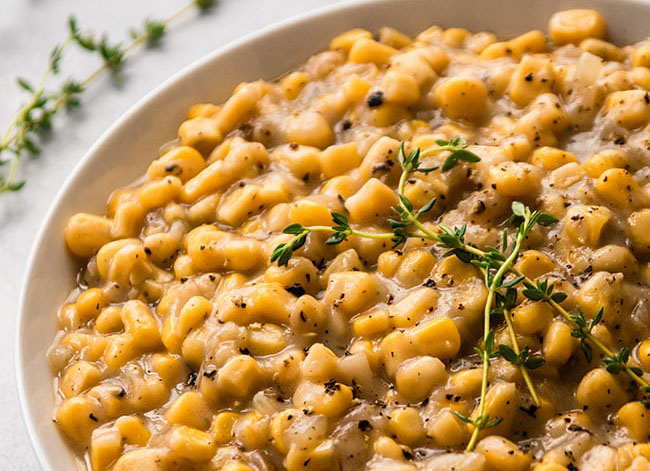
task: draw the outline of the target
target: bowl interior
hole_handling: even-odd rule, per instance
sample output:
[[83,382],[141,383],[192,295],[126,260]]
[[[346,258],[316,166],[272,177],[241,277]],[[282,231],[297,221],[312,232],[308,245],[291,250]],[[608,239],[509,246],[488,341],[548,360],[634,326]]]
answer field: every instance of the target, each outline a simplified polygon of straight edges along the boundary
[[50,372],[46,360],[46,353],[56,331],[55,312],[73,287],[79,263],[68,254],[63,243],[62,232],[65,221],[72,214],[80,211],[101,213],[108,196],[114,188],[128,184],[143,173],[151,160],[156,157],[159,146],[175,137],[177,127],[189,106],[196,102],[222,102],[239,82],[275,78],[297,66],[312,54],[326,48],[332,36],[354,26],[374,30],[386,24],[408,33],[415,33],[431,25],[461,26],[473,31],[489,30],[501,37],[508,37],[534,28],[546,30],[547,20],[554,11],[574,7],[597,8],[606,19],[612,42],[627,43],[647,37],[648,29],[644,21],[650,14],[650,4],[635,0],[547,0],[543,1],[503,0],[386,0],[370,1],[366,0],[346,3],[300,16],[247,37],[214,53],[173,77],[145,97],[104,134],[89,151],[66,182],[52,206],[37,238],[25,277],[18,330],[16,366],[21,399],[29,433],[44,469],[74,469],[78,466],[52,421],[54,399]]

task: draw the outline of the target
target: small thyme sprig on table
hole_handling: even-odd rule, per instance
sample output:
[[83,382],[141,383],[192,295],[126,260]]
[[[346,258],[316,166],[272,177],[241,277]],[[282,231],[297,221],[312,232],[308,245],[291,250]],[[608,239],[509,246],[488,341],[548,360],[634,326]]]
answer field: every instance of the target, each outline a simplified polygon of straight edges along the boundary
[[[22,158],[26,154],[36,155],[41,151],[36,142],[37,136],[51,129],[53,119],[61,109],[71,109],[80,105],[79,97],[90,84],[105,72],[110,72],[114,79],[120,79],[120,72],[124,65],[127,55],[141,45],[154,45],[160,41],[171,23],[192,9],[197,8],[201,11],[206,11],[215,4],[215,0],[193,0],[163,21],[145,20],[141,31],[132,32],[132,41],[126,46],[116,43],[111,43],[106,35],[97,37],[91,33],[81,31],[74,16],[68,19],[68,36],[61,45],[56,45],[51,51],[47,68],[36,85],[23,78],[16,78],[19,87],[30,94],[30,99],[20,108],[7,127],[0,140],[0,167],[10,165],[5,174],[0,174],[0,194],[19,191],[25,185],[25,181],[17,181],[17,174]],[[98,55],[103,64],[83,80],[66,79],[56,91],[47,90],[48,80],[60,73],[60,64],[66,50],[74,44],[82,49]],[[11,157],[4,158],[5,153]]]

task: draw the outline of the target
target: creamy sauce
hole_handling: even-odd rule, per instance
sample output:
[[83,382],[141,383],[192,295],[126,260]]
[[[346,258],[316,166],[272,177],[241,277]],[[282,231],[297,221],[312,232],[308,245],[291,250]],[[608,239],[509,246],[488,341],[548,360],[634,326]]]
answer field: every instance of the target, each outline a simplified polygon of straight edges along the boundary
[[[537,30],[499,43],[493,34],[433,27],[412,38],[386,27],[373,39],[368,31],[354,30],[333,39],[331,50],[314,55],[304,66],[275,83],[243,83],[224,105],[195,105],[179,130],[179,141],[166,146],[141,181],[110,196],[105,216],[78,214],[69,220],[65,235],[69,249],[83,261],[78,287],[58,313],[60,331],[49,353],[57,396],[56,422],[92,471],[269,470],[529,470],[650,470],[650,412],[639,401],[643,396],[627,375],[606,373],[598,349],[588,363],[567,321],[545,304],[520,299],[512,314],[518,345],[546,358],[545,366],[529,371],[542,402],[536,407],[517,367],[502,358],[491,359],[487,408],[503,422],[482,431],[476,450],[464,452],[473,429],[457,416],[477,413],[482,364],[473,349],[481,344],[486,289],[480,272],[426,239],[412,238],[396,249],[387,239],[352,237],[337,246],[324,244],[329,234],[313,233],[284,268],[268,261],[277,245],[292,238],[281,231],[292,222],[306,226],[331,225],[331,210],[345,214],[357,231],[386,233],[401,169],[396,157],[400,143],[423,149],[460,136],[481,161],[409,176],[404,192],[417,209],[436,196],[436,206],[421,218],[426,227],[467,225],[465,240],[479,247],[500,246],[514,199],[552,214],[561,222],[550,228],[536,227],[526,239],[516,266],[532,279],[547,279],[568,296],[561,305],[574,316],[580,307],[588,321],[603,307],[603,319],[591,332],[610,350],[631,349],[630,365],[650,372],[649,311],[650,194],[648,163],[650,107],[650,46],[644,43],[620,48],[602,41],[605,26],[598,14],[590,10],[560,12],[550,21],[550,40]],[[512,344],[502,317],[494,318],[496,344]],[[426,166],[443,164],[445,153],[423,159]]]

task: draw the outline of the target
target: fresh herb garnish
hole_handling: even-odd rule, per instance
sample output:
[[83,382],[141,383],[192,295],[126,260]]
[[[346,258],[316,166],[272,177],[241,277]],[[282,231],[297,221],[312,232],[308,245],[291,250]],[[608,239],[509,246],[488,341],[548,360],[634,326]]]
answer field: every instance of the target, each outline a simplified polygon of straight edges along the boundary
[[[650,386],[642,377],[643,372],[639,367],[628,365],[630,351],[625,347],[615,354],[591,333],[594,327],[601,322],[603,315],[602,307],[589,323],[580,309],[574,316],[560,305],[568,298],[567,294],[556,290],[555,284],[546,279],[535,281],[520,272],[514,265],[524,240],[536,225],[547,227],[559,221],[552,215],[542,211],[533,211],[521,202],[512,202],[509,224],[515,224],[514,243],[509,250],[508,231],[504,230],[501,248],[487,246],[484,251],[465,241],[466,225],[452,228],[440,224],[435,232],[421,222],[420,217],[435,205],[435,197],[417,210],[404,193],[405,183],[411,174],[417,172],[428,173],[439,169],[435,167],[422,168],[420,158],[445,151],[449,153],[440,171],[448,171],[460,162],[478,162],[479,157],[467,150],[467,146],[459,137],[448,141],[437,141],[437,147],[421,152],[417,148],[406,154],[402,143],[397,156],[403,170],[398,185],[398,205],[392,209],[398,217],[387,220],[393,232],[381,233],[363,233],[352,228],[344,215],[333,213],[334,226],[289,226],[284,232],[295,234],[294,238],[278,246],[270,259],[285,266],[295,250],[303,245],[309,233],[319,231],[334,233],[326,243],[337,244],[351,236],[390,239],[396,248],[412,237],[438,242],[438,247],[445,249],[443,256],[456,256],[465,263],[472,263],[482,271],[489,292],[484,311],[483,347],[474,349],[483,366],[481,393],[475,418],[471,418],[455,412],[456,417],[474,426],[466,451],[474,450],[481,430],[498,425],[502,419],[490,417],[485,408],[490,360],[498,356],[519,368],[536,406],[542,404],[529,372],[543,366],[546,359],[532,353],[528,345],[519,348],[510,312],[517,302],[518,285],[522,285],[521,294],[532,302],[546,302],[573,327],[572,335],[580,340],[580,346],[588,362],[592,361],[594,346],[603,354],[605,368],[612,374],[625,373],[636,383],[643,394],[642,403],[650,410]],[[503,313],[512,345],[494,345],[494,331],[490,324],[494,312]]]
[[[25,155],[36,155],[40,153],[40,148],[37,142],[41,135],[51,130],[53,118],[63,109],[69,110],[80,106],[80,96],[92,82],[104,73],[109,72],[114,80],[119,80],[128,54],[140,46],[157,44],[164,36],[170,24],[192,9],[197,8],[201,11],[206,11],[215,4],[215,0],[193,0],[163,21],[145,20],[141,29],[132,31],[132,41],[127,45],[111,42],[106,35],[99,36],[87,31],[82,31],[75,17],[71,16],[68,20],[68,36],[62,43],[54,46],[50,54],[47,68],[36,85],[23,78],[17,78],[17,85],[30,95],[27,103],[20,108],[7,127],[0,140],[0,171],[5,167],[4,173],[0,173],[0,194],[19,191],[25,184],[25,180],[18,180],[18,173],[21,162]],[[61,62],[65,53],[72,45],[99,56],[103,64],[82,80],[69,78],[56,90],[48,86],[51,78],[60,74]]]

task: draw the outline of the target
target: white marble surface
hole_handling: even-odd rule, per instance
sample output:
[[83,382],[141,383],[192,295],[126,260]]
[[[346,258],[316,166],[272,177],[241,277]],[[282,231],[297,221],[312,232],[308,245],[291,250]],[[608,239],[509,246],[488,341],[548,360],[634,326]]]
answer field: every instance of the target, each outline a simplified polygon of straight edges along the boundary
[[[123,85],[115,88],[108,80],[99,80],[83,95],[83,107],[76,113],[56,119],[55,130],[39,158],[25,161],[21,174],[28,182],[21,192],[0,198],[0,392],[0,468],[4,471],[35,471],[41,469],[27,437],[17,398],[14,369],[14,342],[19,293],[26,262],[35,235],[52,200],[73,167],[100,134],[141,97],[171,75],[213,50],[248,33],[285,18],[315,8],[336,3],[341,0],[221,0],[218,6],[205,16],[190,14],[174,25],[159,48],[138,53],[129,59]],[[4,128],[17,108],[25,99],[14,84],[16,74],[37,81],[46,63],[50,48],[65,35],[65,25],[67,16],[74,13],[82,26],[98,31],[106,31],[116,40],[127,40],[129,27],[140,24],[145,17],[163,18],[184,4],[186,0],[112,0],[108,2],[81,0],[0,0],[0,130]],[[98,63],[81,54],[70,54],[63,64],[64,71],[81,78]]]

